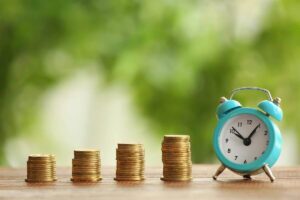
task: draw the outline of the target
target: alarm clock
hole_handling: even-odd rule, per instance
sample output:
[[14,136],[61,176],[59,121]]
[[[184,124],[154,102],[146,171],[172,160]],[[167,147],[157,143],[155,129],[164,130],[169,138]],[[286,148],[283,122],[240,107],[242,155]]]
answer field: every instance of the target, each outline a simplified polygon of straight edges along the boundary
[[[281,122],[283,115],[280,105],[281,99],[277,97],[273,99],[270,92],[266,89],[254,87],[244,87],[233,90],[229,99],[221,97],[220,103],[217,108],[217,114],[218,122],[214,132],[213,145],[216,155],[222,164],[217,170],[213,177],[216,180],[219,175],[227,168],[236,173],[243,176],[246,179],[251,179],[251,176],[264,172],[270,179],[272,183],[275,179],[275,178],[271,170],[271,168],[279,158],[282,144],[282,139],[280,131],[276,124],[271,120],[274,119]],[[265,93],[268,99],[263,101],[258,104],[257,108],[244,107],[237,101],[233,99],[234,95],[239,92],[246,90],[253,90]]]

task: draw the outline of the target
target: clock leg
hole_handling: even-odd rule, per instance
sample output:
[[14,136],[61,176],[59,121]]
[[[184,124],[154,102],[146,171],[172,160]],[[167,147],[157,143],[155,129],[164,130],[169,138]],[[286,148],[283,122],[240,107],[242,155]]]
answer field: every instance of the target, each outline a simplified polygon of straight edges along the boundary
[[263,167],[263,169],[266,174],[270,179],[271,182],[274,182],[275,178],[275,177],[272,172],[269,166],[267,165],[269,164],[265,164]]
[[246,179],[252,179],[250,175],[243,175],[243,178]]
[[219,175],[227,168],[222,164],[217,170],[214,175],[213,178],[215,181]]

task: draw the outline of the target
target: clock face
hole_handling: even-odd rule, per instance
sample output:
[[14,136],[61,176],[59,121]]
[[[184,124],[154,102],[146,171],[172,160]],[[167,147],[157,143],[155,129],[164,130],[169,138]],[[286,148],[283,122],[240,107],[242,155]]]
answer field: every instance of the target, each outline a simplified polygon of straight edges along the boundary
[[221,131],[219,138],[219,143],[222,154],[229,160],[234,163],[241,164],[245,164],[250,163],[258,159],[263,155],[267,148],[269,144],[269,135],[267,127],[262,120],[261,120],[254,115],[248,114],[242,114],[234,117],[228,120],[224,125]]

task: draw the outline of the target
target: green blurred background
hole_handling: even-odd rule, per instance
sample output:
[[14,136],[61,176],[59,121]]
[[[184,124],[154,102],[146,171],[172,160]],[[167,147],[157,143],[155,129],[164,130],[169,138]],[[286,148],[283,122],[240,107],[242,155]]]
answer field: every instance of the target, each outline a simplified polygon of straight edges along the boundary
[[[242,1],[196,0],[185,1],[167,0],[154,1],[150,0],[118,0],[114,1],[100,0],[53,0],[49,1],[35,0],[0,0],[0,165],[23,166],[29,153],[54,153],[57,157],[59,165],[70,165],[73,149],[90,147],[102,149],[103,165],[114,165],[116,142],[140,142],[145,144],[148,165],[160,165],[160,144],[163,135],[168,133],[191,134],[193,163],[217,162],[212,147],[212,134],[216,121],[215,112],[220,96],[227,96],[232,89],[243,86],[257,86],[269,89],[273,95],[281,97],[284,114],[284,121],[279,123],[285,142],[280,164],[292,165],[299,162],[300,123],[298,121],[300,110],[300,17],[300,2],[296,0],[246,0]],[[254,106],[266,97],[250,91],[236,96],[243,105]]]

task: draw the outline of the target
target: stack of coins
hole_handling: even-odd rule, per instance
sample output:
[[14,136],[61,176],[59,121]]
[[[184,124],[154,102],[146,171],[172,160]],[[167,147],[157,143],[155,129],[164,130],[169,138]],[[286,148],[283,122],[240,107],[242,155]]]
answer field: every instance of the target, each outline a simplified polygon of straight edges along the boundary
[[57,180],[56,175],[56,167],[55,156],[46,154],[48,155],[33,154],[35,155],[31,155],[28,157],[27,166],[27,177],[26,182],[52,182]]
[[118,146],[116,150],[116,156],[117,164],[116,175],[115,180],[120,181],[139,181],[144,180],[144,158],[145,154],[144,149],[142,144],[118,144]]
[[190,137],[187,135],[165,135],[162,144],[162,150],[163,172],[163,176],[160,180],[169,181],[190,181],[192,178],[191,174],[192,172],[191,151],[190,150]]
[[101,176],[101,166],[100,155],[100,151],[96,150],[75,150],[74,153],[74,159],[72,159],[72,176],[71,181],[76,182],[97,182],[102,179]]

